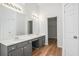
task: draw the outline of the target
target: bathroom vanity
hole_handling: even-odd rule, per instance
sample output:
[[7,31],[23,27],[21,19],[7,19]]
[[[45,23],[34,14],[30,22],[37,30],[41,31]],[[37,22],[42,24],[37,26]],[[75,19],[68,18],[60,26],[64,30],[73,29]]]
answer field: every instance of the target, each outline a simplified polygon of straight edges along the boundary
[[28,35],[18,36],[18,39],[13,40],[15,39],[11,40],[5,40],[1,41],[1,47],[0,45],[1,49],[1,56],[32,56],[32,44],[35,43],[33,42],[37,40],[37,44],[35,45],[38,45],[38,48],[42,47],[45,43],[45,35],[44,34],[40,35],[30,35],[26,36]]
[[3,44],[1,44],[1,55],[4,56],[29,56],[27,55],[31,56],[32,54],[32,43],[29,39],[29,41],[26,41],[18,43],[11,45],[7,46]]

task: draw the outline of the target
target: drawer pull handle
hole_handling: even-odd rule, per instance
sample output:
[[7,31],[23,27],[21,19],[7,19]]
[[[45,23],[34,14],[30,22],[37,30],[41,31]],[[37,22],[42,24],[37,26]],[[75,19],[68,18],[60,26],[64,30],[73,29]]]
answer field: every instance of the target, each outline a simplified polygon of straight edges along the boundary
[[12,48],[12,50],[14,49],[16,48]]

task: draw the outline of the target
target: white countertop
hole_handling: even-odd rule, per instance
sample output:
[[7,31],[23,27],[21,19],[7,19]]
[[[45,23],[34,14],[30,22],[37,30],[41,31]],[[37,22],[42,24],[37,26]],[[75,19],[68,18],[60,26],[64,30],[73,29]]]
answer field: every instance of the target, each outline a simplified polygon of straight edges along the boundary
[[17,35],[18,39],[14,39],[16,38],[9,40],[0,40],[0,43],[6,45],[7,46],[15,44],[21,42],[34,39],[35,38],[41,37],[42,36],[46,34],[31,34],[29,35],[22,35],[18,36]]

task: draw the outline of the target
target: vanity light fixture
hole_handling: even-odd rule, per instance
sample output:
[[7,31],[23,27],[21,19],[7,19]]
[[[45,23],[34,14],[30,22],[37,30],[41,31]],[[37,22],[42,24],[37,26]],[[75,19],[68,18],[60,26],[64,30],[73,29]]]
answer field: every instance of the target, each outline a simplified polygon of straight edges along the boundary
[[21,8],[22,7],[14,3],[2,3],[1,5],[11,9],[17,12],[22,13],[23,13],[23,9]]
[[32,18],[37,19],[40,17],[35,13],[32,13]]

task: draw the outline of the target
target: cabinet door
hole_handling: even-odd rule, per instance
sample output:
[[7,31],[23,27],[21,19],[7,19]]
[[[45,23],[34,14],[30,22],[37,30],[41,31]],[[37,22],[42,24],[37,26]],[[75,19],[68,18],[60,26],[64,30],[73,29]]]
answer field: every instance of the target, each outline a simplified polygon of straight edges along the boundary
[[42,36],[42,40],[44,46],[45,44],[45,36]]
[[39,40],[39,47],[42,47],[43,45],[42,37],[40,37]]
[[18,48],[16,54],[17,52],[17,56],[23,56],[23,48]]
[[24,53],[23,51],[25,57],[26,56],[31,56],[32,54],[32,44],[30,44],[32,43],[28,44],[25,46],[24,47],[24,51],[23,49]]
[[16,50],[9,52],[9,54],[7,55],[12,56],[17,56],[17,51]]

